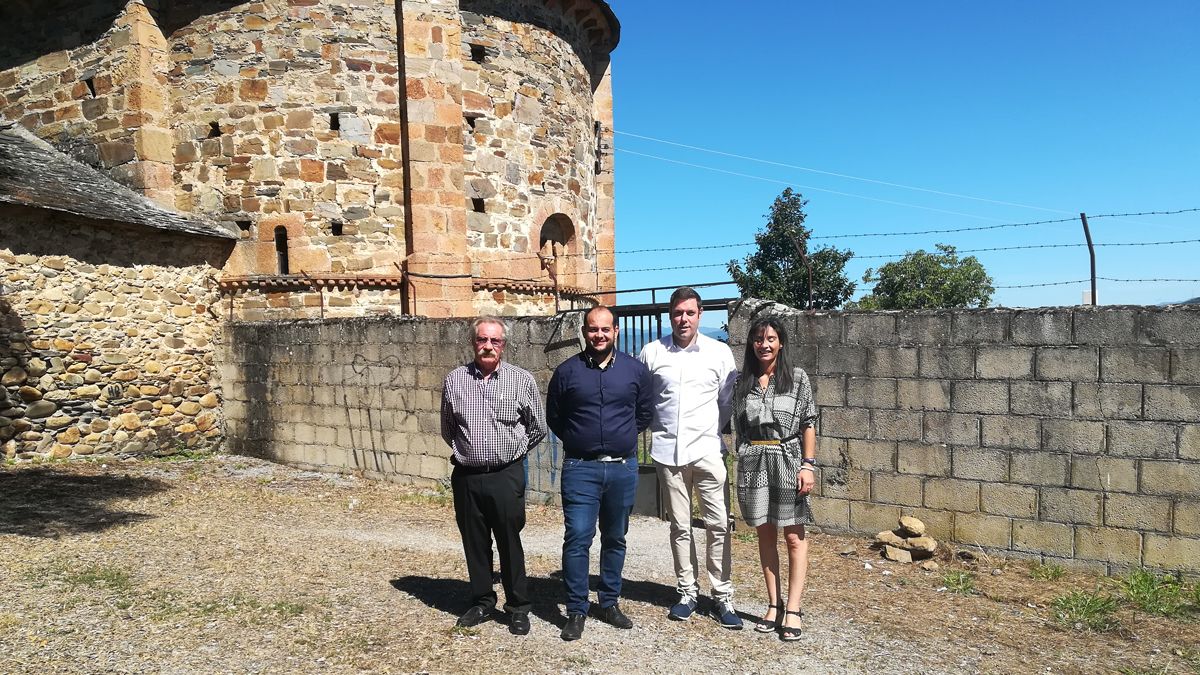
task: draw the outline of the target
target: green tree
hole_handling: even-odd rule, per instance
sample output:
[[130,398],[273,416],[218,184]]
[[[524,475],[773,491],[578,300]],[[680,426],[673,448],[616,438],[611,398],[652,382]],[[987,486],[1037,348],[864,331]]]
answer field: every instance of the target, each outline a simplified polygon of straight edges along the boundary
[[[766,228],[755,235],[757,251],[747,256],[740,265],[735,259],[728,262],[728,269],[742,296],[767,299],[797,308],[807,308],[809,298],[809,280],[808,271],[797,251],[797,244],[806,252],[811,231],[803,225],[807,216],[802,209],[808,202],[797,192],[787,187],[774,201],[768,214]],[[812,268],[812,298],[814,308],[831,309],[841,306],[854,292],[856,285],[846,276],[845,267],[854,252],[827,246],[807,254]]]
[[960,259],[954,246],[936,243],[937,254],[921,250],[907,253],[901,260],[885,264],[877,270],[869,269],[864,273],[863,282],[876,284],[870,294],[853,304],[856,309],[917,309],[987,307],[994,291],[992,280],[981,263],[973,255]]

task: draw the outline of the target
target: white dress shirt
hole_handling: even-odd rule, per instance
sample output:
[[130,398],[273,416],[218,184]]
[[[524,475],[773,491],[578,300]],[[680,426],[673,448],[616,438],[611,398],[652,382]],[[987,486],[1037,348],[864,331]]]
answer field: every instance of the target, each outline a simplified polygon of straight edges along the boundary
[[687,348],[676,347],[671,335],[646,344],[638,357],[651,370],[655,415],[650,428],[652,435],[651,457],[658,463],[671,466],[681,466],[690,464],[708,455],[720,453],[725,449],[720,433],[731,416],[733,391],[738,374],[732,353],[727,344],[699,333]]

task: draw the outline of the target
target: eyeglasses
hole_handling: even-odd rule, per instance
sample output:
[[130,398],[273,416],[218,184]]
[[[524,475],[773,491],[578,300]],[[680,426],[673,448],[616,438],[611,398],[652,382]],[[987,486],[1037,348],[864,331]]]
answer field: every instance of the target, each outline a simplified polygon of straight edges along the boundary
[[498,346],[503,346],[505,343],[505,338],[476,337],[474,340],[475,344],[482,345],[492,344]]

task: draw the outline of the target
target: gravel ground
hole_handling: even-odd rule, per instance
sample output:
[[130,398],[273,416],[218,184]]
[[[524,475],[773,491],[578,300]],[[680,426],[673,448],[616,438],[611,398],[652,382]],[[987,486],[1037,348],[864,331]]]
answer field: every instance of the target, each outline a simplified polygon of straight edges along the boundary
[[[666,523],[639,517],[631,524],[623,607],[637,625],[627,632],[590,620],[581,641],[566,644],[558,638],[563,598],[557,574],[562,534],[561,514],[551,508],[531,507],[524,537],[534,599],[533,631],[526,637],[510,636],[502,617],[472,629],[454,629],[455,618],[467,607],[464,563],[448,497],[440,492],[299,471],[239,456],[190,461],[85,463],[0,469],[0,673],[144,673],[561,672],[598,672],[632,668],[653,672],[1097,672],[1130,668],[1134,672],[1199,672],[1195,638],[1175,624],[1126,618],[1135,628],[1108,634],[1065,632],[1047,626],[1045,603],[1064,588],[1086,588],[1097,580],[1073,576],[1051,586],[1037,586],[1017,567],[996,562],[998,575],[982,574],[977,596],[953,596],[939,589],[941,575],[882,562],[864,540],[815,534],[804,639],[794,644],[748,630],[728,632],[706,617],[682,624],[665,619],[674,594]],[[735,536],[735,578],[739,607],[749,622],[762,608],[755,541],[742,533]]]

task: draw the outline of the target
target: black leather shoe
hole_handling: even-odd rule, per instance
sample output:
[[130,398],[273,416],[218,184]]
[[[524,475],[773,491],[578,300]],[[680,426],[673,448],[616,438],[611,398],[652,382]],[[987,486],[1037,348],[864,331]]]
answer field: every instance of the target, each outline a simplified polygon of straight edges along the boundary
[[484,622],[488,617],[490,611],[484,607],[476,605],[472,607],[459,617],[456,624],[459,627],[472,627]]
[[561,638],[565,641],[572,641],[580,638],[584,630],[586,619],[585,614],[571,614],[567,616],[567,621],[561,632]]
[[617,604],[604,608],[600,608],[593,606],[593,616],[599,620],[620,629],[629,629],[633,628],[633,622],[622,612]]
[[528,612],[513,612],[510,616],[510,623],[509,632],[515,635],[527,635],[530,631],[530,624]]

